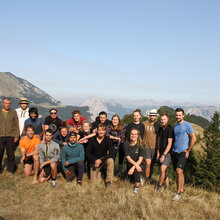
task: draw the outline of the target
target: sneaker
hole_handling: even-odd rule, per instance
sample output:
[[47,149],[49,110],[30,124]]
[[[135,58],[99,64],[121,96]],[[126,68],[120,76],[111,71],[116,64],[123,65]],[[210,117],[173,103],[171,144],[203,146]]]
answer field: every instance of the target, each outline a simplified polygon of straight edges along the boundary
[[147,185],[150,185],[151,183],[151,177],[147,177],[146,180]]
[[138,193],[139,189],[138,187],[135,187],[133,193],[134,195]]
[[143,177],[140,177],[140,182],[141,186],[144,186],[145,180]]
[[14,177],[15,176],[14,172],[9,171],[9,175],[10,177]]
[[106,182],[106,187],[108,188],[111,184],[111,182]]
[[52,187],[55,187],[56,186],[56,182],[57,181],[53,180],[51,182]]
[[179,201],[181,197],[182,196],[178,193],[171,199],[174,201]]
[[162,189],[162,187],[158,185],[157,188],[157,192],[160,193],[161,193]]

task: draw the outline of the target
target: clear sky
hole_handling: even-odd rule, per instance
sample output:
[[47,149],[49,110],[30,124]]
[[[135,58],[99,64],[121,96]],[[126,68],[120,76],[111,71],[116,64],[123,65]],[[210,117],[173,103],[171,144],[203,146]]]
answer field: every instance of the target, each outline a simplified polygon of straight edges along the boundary
[[69,104],[77,104],[91,96],[118,99],[148,99],[220,105],[220,12],[220,0],[194,0],[113,0],[62,0],[40,0],[36,1],[24,0],[5,1],[0,0],[0,71],[11,72],[17,76],[25,79],[48,93],[57,99]]

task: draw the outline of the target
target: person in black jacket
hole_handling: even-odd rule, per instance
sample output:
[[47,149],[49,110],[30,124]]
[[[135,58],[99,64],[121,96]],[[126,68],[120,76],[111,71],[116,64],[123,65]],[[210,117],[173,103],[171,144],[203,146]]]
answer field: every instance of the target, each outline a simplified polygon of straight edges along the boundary
[[72,133],[68,131],[68,127],[67,126],[63,126],[61,127],[60,127],[58,131],[53,135],[53,139],[55,142],[59,144],[60,148],[61,148],[67,144],[68,143],[68,139],[70,133]]
[[97,180],[101,181],[101,169],[103,170],[107,166],[106,171],[107,175],[106,180],[106,185],[107,187],[111,185],[113,179],[114,169],[113,150],[113,146],[109,137],[106,136],[106,126],[103,124],[99,124],[97,130],[97,135],[91,138],[89,141],[86,151],[86,155],[91,165],[90,173],[91,181]]
[[107,119],[107,113],[105,111],[101,111],[99,114],[98,118],[97,116],[95,122],[92,123],[92,128],[93,132],[97,132],[98,125],[101,124],[105,124],[103,125],[107,126],[112,123],[111,122],[111,121]]

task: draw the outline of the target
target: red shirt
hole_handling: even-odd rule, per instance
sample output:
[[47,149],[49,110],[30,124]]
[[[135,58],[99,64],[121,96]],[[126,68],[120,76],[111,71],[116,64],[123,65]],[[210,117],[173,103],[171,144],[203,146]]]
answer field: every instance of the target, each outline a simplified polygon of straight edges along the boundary
[[77,124],[76,122],[73,118],[72,116],[67,122],[69,126],[70,125],[74,127],[74,128],[78,128],[82,126],[83,121],[87,121],[87,118],[83,116],[82,117],[81,115],[80,120]]

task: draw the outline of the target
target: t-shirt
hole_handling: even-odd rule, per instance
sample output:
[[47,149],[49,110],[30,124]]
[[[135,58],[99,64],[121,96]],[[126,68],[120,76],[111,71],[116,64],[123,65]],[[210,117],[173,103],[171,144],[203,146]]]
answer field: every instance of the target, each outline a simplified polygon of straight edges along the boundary
[[[22,140],[20,140],[19,144],[19,148],[22,149],[24,148],[25,150],[26,155],[28,153],[34,152],[33,151],[35,150],[35,146],[38,146],[41,142],[41,140],[37,137],[36,136],[35,134],[34,137],[32,139],[28,139],[25,135]],[[27,158],[24,159],[27,160],[31,157],[27,157]]]
[[30,124],[34,126],[34,134],[40,135],[41,134],[43,130],[42,128],[43,122],[43,118],[37,118],[34,120],[30,119],[32,118],[27,118],[29,119],[25,120],[24,127],[25,127]]
[[163,154],[168,144],[168,138],[172,138],[173,140],[174,136],[173,129],[169,124],[164,130],[163,127],[160,127],[159,129],[159,133],[160,143],[159,150],[160,154]]
[[72,116],[67,122],[67,124],[74,127],[75,128],[80,128],[81,127],[83,122],[88,120],[87,119],[87,118],[83,116],[80,116],[80,121],[78,122],[76,122],[73,118]]
[[20,135],[22,134],[24,127],[25,119],[26,121],[29,117],[29,108],[28,108],[24,110],[20,109],[22,108],[17,108],[16,110],[18,117],[19,123]]
[[58,117],[56,117],[54,121],[51,117],[52,116],[49,116],[45,118],[44,125],[48,125],[49,126],[49,130],[50,128],[53,132],[53,134],[58,130],[61,124],[61,119]]
[[177,123],[176,125],[175,123],[174,129],[175,143],[174,141],[173,151],[176,152],[183,152],[189,148],[191,137],[190,139],[190,134],[194,133],[193,127],[192,126],[189,122],[185,121],[184,120],[181,124]]
[[2,110],[2,112],[5,118],[7,118],[8,112],[6,112]]
[[160,125],[159,122],[150,123],[149,121],[144,121],[146,122],[143,122],[145,128],[144,133],[143,141],[143,145],[147,148],[155,149],[156,147],[157,141],[156,143],[157,137],[157,136],[159,129]]
[[139,160],[139,157],[143,157],[145,156],[145,152],[144,149],[143,149],[139,147],[138,146],[137,144],[133,146],[130,145],[129,142],[126,141],[123,145],[124,149],[124,152],[126,157],[128,156],[132,157],[130,158],[136,162]]
[[145,127],[144,129],[144,124],[142,123],[136,124],[133,122],[132,122],[128,124],[126,128],[126,139],[129,139],[131,129],[134,128],[136,128],[140,133],[141,138],[143,139],[144,131]]

